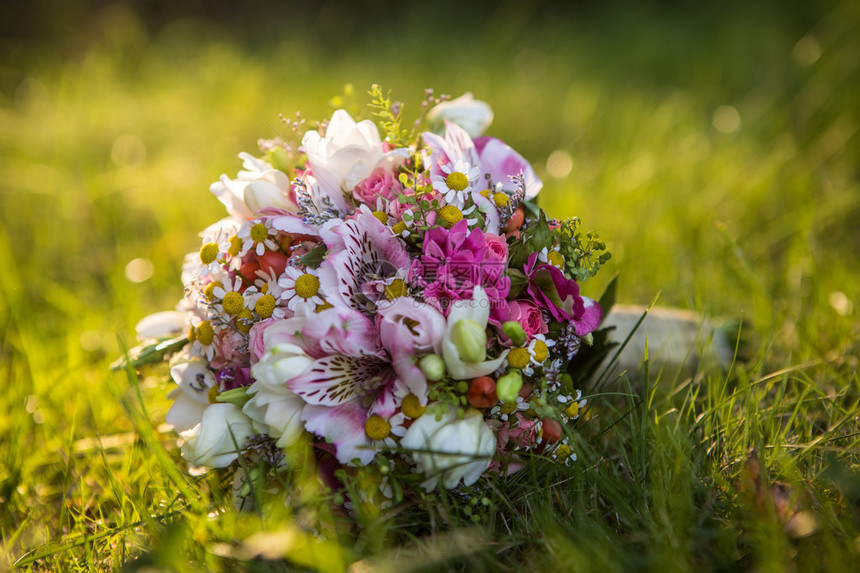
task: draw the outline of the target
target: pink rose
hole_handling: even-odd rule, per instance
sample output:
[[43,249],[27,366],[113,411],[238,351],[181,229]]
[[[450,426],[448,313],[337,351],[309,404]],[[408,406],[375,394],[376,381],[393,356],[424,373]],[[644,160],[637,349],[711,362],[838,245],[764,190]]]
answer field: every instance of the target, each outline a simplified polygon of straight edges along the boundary
[[490,255],[495,257],[498,260],[507,263],[508,259],[508,248],[506,240],[504,238],[494,234],[489,233],[485,233],[485,239],[488,249]]
[[401,189],[400,183],[386,169],[379,167],[374,170],[370,175],[359,183],[353,190],[354,197],[359,201],[366,204],[375,210],[378,197],[387,200],[391,200]]
[[538,334],[547,334],[548,328],[544,320],[540,309],[537,305],[530,301],[524,300],[515,300],[508,303],[510,311],[510,316],[508,320],[519,322],[522,326],[525,333],[531,338]]
[[210,363],[213,369],[222,369],[226,367],[239,368],[248,366],[248,355],[238,351],[244,341],[241,335],[232,329],[227,328],[219,332],[215,337],[213,342],[216,350],[215,356]]
[[273,317],[254,324],[251,328],[249,334],[249,348],[251,356],[251,366],[257,362],[262,358],[266,351],[263,336],[265,329],[272,325],[277,320]]

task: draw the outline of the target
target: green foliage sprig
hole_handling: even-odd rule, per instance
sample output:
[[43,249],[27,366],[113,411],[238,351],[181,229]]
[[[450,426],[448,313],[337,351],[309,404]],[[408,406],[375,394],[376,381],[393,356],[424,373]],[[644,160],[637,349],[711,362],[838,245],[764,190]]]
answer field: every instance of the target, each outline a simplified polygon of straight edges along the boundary
[[606,245],[593,230],[583,234],[580,230],[581,222],[578,216],[562,221],[560,226],[554,233],[560,246],[560,251],[565,260],[565,272],[580,283],[588,278],[594,276],[598,271],[611,257],[611,253],[606,250]]
[[383,92],[382,87],[378,84],[373,84],[368,92],[372,98],[369,107],[375,110],[373,114],[381,120],[381,126],[385,133],[385,139],[392,145],[396,147],[407,147],[410,142],[410,135],[408,131],[401,128],[402,109],[403,105],[401,102],[392,101],[390,95],[390,90]]

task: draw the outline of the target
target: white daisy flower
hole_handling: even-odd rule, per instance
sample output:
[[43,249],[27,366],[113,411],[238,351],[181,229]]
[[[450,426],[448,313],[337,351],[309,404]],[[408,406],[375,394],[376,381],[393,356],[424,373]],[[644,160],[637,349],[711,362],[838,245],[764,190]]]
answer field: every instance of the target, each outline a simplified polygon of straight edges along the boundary
[[191,253],[187,260],[188,268],[183,270],[183,275],[188,272],[188,278],[196,279],[217,274],[223,269],[229,247],[229,237],[235,233],[238,227],[237,223],[230,219],[224,219],[204,229],[200,234],[202,241],[202,245],[198,253]]
[[278,280],[278,285],[282,288],[280,299],[286,301],[289,309],[295,311],[300,309],[314,311],[318,305],[322,305],[324,301],[320,294],[320,284],[317,271],[308,267],[304,273],[295,267],[288,267],[285,272]]
[[560,405],[560,410],[565,421],[574,420],[578,418],[582,409],[587,403],[587,399],[582,399],[582,394],[580,390],[576,390],[576,396],[561,394],[556,398]]
[[573,462],[577,461],[577,454],[571,450],[567,436],[561,440],[557,442],[551,450],[547,452],[550,458],[563,463],[569,467]]
[[215,286],[211,289],[211,293],[218,302],[215,308],[230,316],[235,316],[247,308],[251,308],[241,291],[243,284],[242,277],[236,276],[232,280],[226,279]]
[[476,180],[480,174],[480,169],[461,159],[457,159],[456,161],[442,166],[441,169],[445,175],[444,177],[438,175],[433,177],[433,187],[445,196],[446,203],[462,209],[465,206],[467,198],[471,195],[472,189],[471,182]]
[[388,423],[388,434],[381,439],[370,439],[374,448],[380,450],[394,450],[398,448],[400,439],[405,435],[407,429],[405,423],[407,418],[401,410],[386,420],[382,420]]
[[560,252],[560,245],[556,245],[551,250],[544,246],[538,254],[538,260],[543,263],[552,265],[560,269],[563,269],[565,265],[565,260],[563,256]]
[[490,416],[498,419],[506,423],[512,416],[518,412],[523,412],[529,409],[530,405],[522,396],[517,396],[516,401],[514,402],[500,403],[492,407],[490,411]]
[[191,343],[188,351],[191,356],[204,358],[208,361],[213,360],[215,353],[215,346],[213,343],[217,334],[216,329],[218,325],[213,323],[208,320],[202,320],[196,316],[192,321],[192,325],[189,331],[189,339]]
[[253,249],[258,256],[262,256],[267,249],[273,251],[279,248],[277,244],[273,239],[271,235],[271,221],[267,219],[256,219],[249,222],[242,226],[237,235],[243,242],[242,248],[239,254],[241,256]]

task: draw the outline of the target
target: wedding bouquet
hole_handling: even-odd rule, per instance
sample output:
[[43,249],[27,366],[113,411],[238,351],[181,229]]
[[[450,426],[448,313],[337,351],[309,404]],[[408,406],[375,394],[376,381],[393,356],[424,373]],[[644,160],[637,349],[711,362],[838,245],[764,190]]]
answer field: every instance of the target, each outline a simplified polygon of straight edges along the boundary
[[[166,421],[180,436],[182,456],[195,468],[237,468],[239,496],[275,484],[292,463],[312,464],[334,491],[355,475],[363,481],[358,495],[375,503],[395,503],[413,491],[463,487],[521,468],[526,455],[543,456],[567,465],[577,459],[569,436],[585,402],[573,382],[571,361],[601,322],[601,305],[579,294],[579,283],[593,275],[610,256],[595,233],[581,233],[578,219],[555,221],[533,204],[543,185],[528,162],[501,140],[481,135],[493,119],[489,106],[468,94],[455,100],[428,93],[413,129],[402,128],[403,108],[374,85],[370,107],[376,120],[355,121],[344,109],[302,135],[303,121],[286,122],[302,139],[296,144],[280,139],[260,141],[260,156],[240,153],[244,169],[233,180],[225,175],[210,187],[229,215],[203,230],[200,250],[187,256],[182,273],[185,295],[176,309],[142,319],[137,330],[143,342],[129,357],[134,367],[166,359],[174,386]],[[295,447],[311,455],[289,456]]]

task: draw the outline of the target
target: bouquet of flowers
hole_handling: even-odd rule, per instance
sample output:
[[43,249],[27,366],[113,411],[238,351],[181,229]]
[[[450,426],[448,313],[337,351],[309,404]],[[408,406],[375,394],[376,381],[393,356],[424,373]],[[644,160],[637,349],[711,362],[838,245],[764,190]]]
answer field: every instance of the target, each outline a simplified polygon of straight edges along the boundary
[[[480,135],[493,119],[489,106],[466,95],[454,100],[428,93],[413,129],[402,128],[403,107],[374,85],[370,107],[376,120],[355,121],[345,110],[336,110],[330,119],[301,134],[305,121],[288,122],[301,141],[260,140],[261,157],[240,153],[244,168],[235,179],[224,175],[210,187],[229,215],[203,230],[200,251],[187,255],[182,274],[186,294],[176,309],[142,319],[137,330],[143,342],[129,357],[134,366],[166,360],[174,387],[165,421],[180,435],[182,456],[195,468],[237,468],[239,496],[248,496],[249,486],[271,484],[293,463],[310,464],[335,489],[351,476],[363,479],[362,498],[395,503],[413,491],[471,486],[480,479],[521,469],[524,455],[541,455],[567,465],[576,460],[569,432],[586,401],[573,382],[571,362],[602,320],[601,306],[579,293],[579,283],[593,275],[610,256],[595,233],[581,233],[579,220],[552,221],[533,202],[543,185],[527,160],[499,139]],[[296,448],[311,455],[290,456]]]

